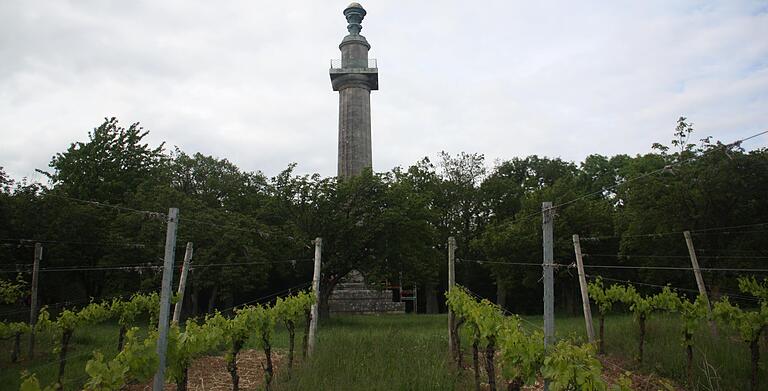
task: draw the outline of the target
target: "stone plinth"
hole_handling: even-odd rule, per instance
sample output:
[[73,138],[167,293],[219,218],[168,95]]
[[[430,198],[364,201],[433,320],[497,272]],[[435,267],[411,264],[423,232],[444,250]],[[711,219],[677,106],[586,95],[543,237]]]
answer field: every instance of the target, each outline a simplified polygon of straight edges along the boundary
[[383,314],[387,313],[396,314],[405,313],[405,302],[392,302],[392,293],[388,290],[380,290],[372,289],[366,284],[362,275],[359,271],[353,270],[340,282],[335,287],[329,299],[329,307],[331,314]]

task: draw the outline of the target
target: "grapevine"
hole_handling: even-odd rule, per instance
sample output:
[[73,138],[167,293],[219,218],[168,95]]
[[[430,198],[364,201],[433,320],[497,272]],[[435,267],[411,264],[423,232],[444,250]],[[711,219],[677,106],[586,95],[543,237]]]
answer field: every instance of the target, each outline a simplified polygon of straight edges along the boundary
[[187,388],[188,376],[188,370],[193,360],[208,351],[219,345],[223,334],[221,330],[210,323],[204,323],[200,325],[193,321],[188,321],[185,325],[184,333],[180,332],[178,325],[171,326],[168,343],[167,358],[169,370],[169,377],[176,383],[177,391],[185,391]]
[[[299,293],[286,299],[278,298],[274,306],[276,314],[277,320],[281,321],[285,326],[289,334],[288,368],[289,372],[293,367],[295,339],[295,332],[296,324],[306,317],[309,312],[311,306],[315,299],[313,293],[300,292]],[[307,319],[307,327],[309,324],[309,319]],[[304,341],[307,340],[305,335]]]
[[475,387],[479,389],[478,347],[483,347],[485,352],[485,362],[491,390],[495,390],[495,365],[493,359],[497,345],[500,353],[502,371],[510,390],[520,390],[523,385],[532,384],[539,375],[552,382],[552,390],[571,390],[575,389],[594,390],[605,390],[607,386],[602,379],[600,362],[596,359],[591,345],[577,346],[566,340],[562,340],[551,349],[545,353],[542,334],[539,330],[528,335],[520,326],[520,318],[515,316],[504,317],[498,307],[486,300],[476,301],[465,288],[458,286],[446,294],[448,305],[457,316],[463,319],[472,332],[475,376]]
[[19,274],[15,282],[7,280],[0,279],[0,304],[13,304],[28,294],[26,287],[26,283]]
[[105,362],[103,355],[99,352],[94,352],[94,358],[87,362],[85,370],[90,377],[84,386],[84,390],[95,391],[109,391],[118,390],[130,380],[145,381],[152,377],[157,368],[158,358],[156,351],[157,333],[151,333],[148,338],[141,340],[137,336],[139,329],[135,327],[126,331],[125,344],[122,351],[118,353],[116,357],[109,362]]
[[14,338],[13,347],[10,358],[11,362],[17,362],[20,354],[20,339],[23,334],[30,332],[31,328],[27,323],[21,322],[12,322],[8,323],[0,322],[0,339],[5,339]]
[[749,345],[751,366],[751,390],[758,390],[758,373],[760,354],[759,340],[761,335],[768,327],[768,299],[764,296],[768,291],[768,278],[761,283],[757,283],[753,278],[739,278],[739,285],[742,292],[752,294],[760,298],[759,307],[753,311],[748,311],[740,308],[736,305],[731,303],[727,297],[715,304],[713,310],[713,315],[717,321],[736,330],[744,342]]
[[683,344],[686,350],[687,367],[686,368],[687,379],[689,386],[693,387],[693,334],[699,327],[702,320],[708,318],[708,306],[705,296],[699,295],[693,302],[684,297],[678,298],[676,305],[682,319],[682,328]]
[[159,307],[159,295],[155,292],[148,294],[133,294],[129,300],[114,299],[110,305],[110,309],[113,315],[117,318],[120,329],[119,332],[117,350],[122,350],[125,334],[128,329],[135,321],[136,317],[143,313],[149,313],[153,319],[157,315],[152,315]]
[[598,277],[595,281],[589,283],[588,288],[589,295],[598,306],[599,316],[599,339],[598,351],[601,355],[605,353],[605,340],[604,336],[605,322],[605,316],[612,308],[614,303],[622,301],[620,299],[626,295],[626,288],[618,285],[612,285],[610,288],[604,289],[602,278]]

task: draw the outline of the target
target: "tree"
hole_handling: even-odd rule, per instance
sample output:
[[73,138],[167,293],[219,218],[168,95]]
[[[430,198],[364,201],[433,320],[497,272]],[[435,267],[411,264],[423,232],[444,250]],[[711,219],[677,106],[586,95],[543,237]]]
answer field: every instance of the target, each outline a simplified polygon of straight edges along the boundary
[[124,200],[127,194],[149,178],[160,166],[164,159],[163,152],[163,144],[153,148],[141,141],[149,134],[137,122],[130,125],[127,129],[120,126],[117,119],[113,117],[106,120],[90,133],[88,142],[77,142],[70,145],[66,152],[56,154],[48,165],[53,169],[53,173],[41,172],[49,177],[55,188],[59,188],[66,195],[82,199],[118,203]]

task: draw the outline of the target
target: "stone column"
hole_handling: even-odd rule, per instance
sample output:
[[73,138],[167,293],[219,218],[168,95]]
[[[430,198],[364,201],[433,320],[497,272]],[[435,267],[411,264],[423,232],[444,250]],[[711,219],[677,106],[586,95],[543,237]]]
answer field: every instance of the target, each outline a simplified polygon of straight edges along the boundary
[[369,44],[364,36],[360,35],[361,23],[367,12],[357,3],[352,3],[343,11],[348,23],[349,34],[344,38],[339,46],[341,53],[341,63],[332,63],[330,74],[333,90],[339,92],[338,175],[341,179],[345,179],[360,174],[364,169],[372,167],[370,91],[378,89],[378,71],[374,61],[370,61],[368,57]]

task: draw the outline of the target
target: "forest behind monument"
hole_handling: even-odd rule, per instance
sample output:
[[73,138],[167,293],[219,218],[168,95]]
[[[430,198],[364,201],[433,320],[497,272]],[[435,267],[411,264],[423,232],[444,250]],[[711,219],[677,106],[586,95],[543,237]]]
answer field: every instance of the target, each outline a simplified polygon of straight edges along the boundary
[[[148,212],[164,213],[169,206],[180,207],[179,246],[188,240],[195,243],[194,268],[190,275],[186,313],[192,315],[230,307],[266,293],[293,287],[311,273],[311,239],[323,236],[324,257],[321,305],[340,278],[353,269],[361,270],[371,282],[401,281],[418,285],[420,313],[444,311],[442,295],[446,287],[445,245],[448,235],[457,237],[457,278],[464,285],[517,313],[541,313],[541,267],[510,267],[494,263],[541,263],[540,204],[546,200],[559,206],[555,223],[555,261],[567,265],[573,257],[571,235],[577,233],[587,239],[584,250],[590,265],[690,266],[682,231],[702,229],[695,237],[703,268],[756,268],[768,254],[763,241],[768,228],[768,149],[750,149],[745,145],[726,145],[695,133],[687,118],[670,127],[673,140],[656,144],[644,155],[588,156],[578,163],[540,156],[514,157],[488,164],[480,153],[441,154],[437,161],[425,159],[381,173],[367,173],[344,181],[317,175],[297,175],[292,164],[274,177],[242,170],[228,160],[145,143],[146,132],[137,123],[124,128],[114,119],[108,119],[87,136],[51,158],[47,184],[33,183],[0,173],[0,258],[5,279],[27,271],[35,241],[45,246],[40,279],[40,304],[84,301],[156,289],[161,273],[149,266],[160,266],[165,223]],[[601,275],[652,284],[697,288],[689,271],[640,270],[601,270]],[[578,285],[569,269],[556,270],[557,309],[574,313],[580,308]],[[705,277],[712,293],[737,291],[735,273],[709,272]],[[727,231],[707,232],[707,227],[735,227]],[[717,254],[740,254],[724,258]]]

